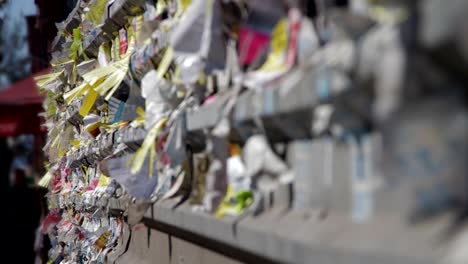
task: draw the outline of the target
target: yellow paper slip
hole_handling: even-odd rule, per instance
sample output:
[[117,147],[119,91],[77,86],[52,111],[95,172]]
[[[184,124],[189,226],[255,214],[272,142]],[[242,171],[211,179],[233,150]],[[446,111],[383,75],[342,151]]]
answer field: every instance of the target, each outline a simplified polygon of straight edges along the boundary
[[158,0],[156,6],[156,16],[158,16],[163,13],[163,12],[167,5],[166,0]]
[[143,19],[143,15],[141,15],[136,17],[135,17],[133,22],[132,25],[132,30],[134,35],[135,43],[137,44],[140,40],[141,31],[142,27]]
[[84,75],[83,74],[83,79],[89,84],[93,87],[96,92],[105,97],[105,100],[109,100],[112,95],[117,89],[126,76],[129,66],[130,56],[128,55],[122,59],[112,64],[102,68],[94,70]]
[[106,176],[107,175],[101,174],[98,182],[98,186],[100,186],[104,187],[109,185],[111,181],[111,178]]
[[158,78],[161,79],[165,76],[164,75],[167,71],[168,70],[171,63],[174,55],[174,51],[172,47],[170,45],[166,50],[159,64],[157,71]]
[[175,17],[179,17],[183,14],[184,14],[187,9],[190,5],[191,4],[191,0],[178,0],[177,3],[177,10],[175,16]]
[[287,20],[283,17],[277,24],[273,30],[272,34],[270,47],[271,49],[265,62],[259,69],[261,71],[268,71],[281,70],[286,66],[285,55],[287,51],[288,47],[288,39]]
[[71,54],[68,56],[74,61],[76,61],[81,54],[85,54],[83,52],[83,47],[80,27],[73,29],[73,41],[70,47]]
[[91,89],[89,89],[87,94],[83,101],[83,103],[79,111],[79,114],[84,117],[85,116],[87,115],[92,108],[98,96],[98,94],[95,90]]
[[64,94],[64,96],[63,96],[67,104],[69,104],[76,98],[80,97],[84,94],[91,88],[87,83],[84,83],[79,86]]
[[64,70],[62,70],[62,71],[54,73],[51,73],[34,77],[37,86],[42,89],[46,89],[45,86],[50,83],[58,79],[64,72]]
[[44,109],[46,110],[46,114],[47,118],[48,118],[56,114],[57,109],[55,101],[49,100],[51,99],[46,99],[43,104]]
[[76,140],[71,140],[70,143],[74,148],[79,148],[79,147],[81,143],[80,141],[75,139]]
[[145,112],[143,108],[141,107],[137,107],[136,112],[138,115],[131,123],[132,126],[134,127],[138,127],[142,126],[145,122]]
[[400,23],[403,21],[407,20],[409,16],[408,10],[407,10],[403,8],[388,8],[381,6],[374,6],[370,8],[369,13],[370,17],[371,17],[377,21],[384,24],[395,24]]
[[[155,148],[156,141],[158,133],[162,130],[168,119],[166,116],[165,118],[159,120],[155,127],[150,130],[144,140],[142,145],[136,152],[132,158],[133,163],[131,167],[131,173],[134,174],[138,173],[141,169],[147,155],[151,148]],[[152,177],[152,164],[154,160],[155,153],[150,153],[149,168],[149,177]]]
[[51,65],[54,69],[55,68],[62,65],[67,64],[71,62],[73,62],[73,60],[69,59],[69,60],[58,62],[52,63],[51,61]]
[[48,188],[49,185],[52,179],[52,174],[49,172],[47,172],[41,179],[38,183],[39,186],[46,188]]
[[90,20],[95,25],[96,25],[100,24],[102,16],[103,16],[108,0],[96,0],[91,6],[89,10],[86,14],[86,19]]

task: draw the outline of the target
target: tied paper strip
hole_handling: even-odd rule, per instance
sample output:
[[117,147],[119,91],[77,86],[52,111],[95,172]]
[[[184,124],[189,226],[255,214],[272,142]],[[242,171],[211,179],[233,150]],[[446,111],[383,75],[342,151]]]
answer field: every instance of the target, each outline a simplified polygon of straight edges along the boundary
[[277,24],[274,28],[272,33],[271,42],[270,46],[271,50],[264,64],[260,67],[259,71],[270,71],[279,70],[285,68],[286,66],[285,56],[288,48],[288,39],[287,20],[283,17]]
[[156,16],[158,16],[162,14],[163,13],[167,6],[166,0],[158,0],[156,6]]
[[227,191],[225,196],[222,202],[218,207],[215,213],[215,218],[222,218],[228,215],[232,215],[237,216],[242,214],[247,207],[253,203],[253,194],[250,190],[245,190],[234,192],[234,191],[231,185],[228,185]]
[[[146,136],[142,145],[137,151],[133,157],[128,161],[133,162],[131,169],[131,173],[134,174],[138,173],[141,169],[145,159],[148,153],[150,154],[149,159],[149,167],[148,176],[152,177],[153,173],[154,159],[156,155],[155,151],[157,135],[167,122],[168,118],[166,116],[157,122],[156,126],[151,129]],[[170,45],[166,50],[160,63],[157,70],[158,79],[162,79],[164,75],[168,70],[173,58],[174,54],[173,48]]]
[[176,17],[178,18],[182,16],[190,5],[192,1],[190,0],[178,0],[177,3],[177,10],[175,16]]
[[135,44],[138,45],[140,41],[140,38],[143,21],[143,15],[141,15],[134,18],[133,17],[132,24],[132,29],[134,33]]
[[68,105],[76,98],[80,97],[84,94],[91,88],[87,83],[84,83],[79,86],[64,94],[64,96],[63,96],[65,100]]
[[138,117],[137,117],[131,122],[132,126],[137,127],[138,127],[142,126],[145,122],[145,112],[143,108],[141,107],[137,107],[136,110],[137,115],[138,113]]
[[80,97],[86,93],[86,95],[81,106],[79,110],[79,114],[83,117],[87,115],[92,108],[96,100],[97,100],[98,94],[95,90],[93,90],[91,86],[86,83],[83,83],[83,84],[76,88],[64,94],[64,98],[67,104],[69,104],[76,98]]
[[129,162],[133,162],[131,169],[131,173],[134,174],[138,173],[141,169],[148,152],[150,152],[149,168],[148,175],[151,178],[153,174],[153,163],[155,156],[155,149],[157,137],[158,133],[162,130],[168,119],[169,118],[165,117],[158,121],[155,127],[150,130],[145,138],[141,147],[137,150],[135,154]]
[[48,188],[50,183],[52,179],[52,174],[48,171],[41,179],[38,183],[39,186],[46,188]]
[[70,47],[71,54],[69,56],[73,61],[77,61],[78,57],[82,55],[84,56],[85,60],[89,60],[89,59],[84,52],[83,44],[82,39],[81,32],[80,28],[76,28],[74,29],[73,30],[73,41]]
[[39,88],[41,90],[47,90],[46,85],[47,85],[52,82],[57,80],[64,72],[64,70],[62,70],[62,71],[54,73],[51,73],[34,77],[36,84]]
[[79,111],[79,114],[84,117],[89,113],[98,97],[98,93],[94,90],[93,89],[89,89],[87,94],[83,101],[83,103]]
[[[98,93],[102,96],[107,102],[118,88],[128,72],[130,59],[132,53],[134,49],[134,42],[133,33],[129,29],[129,46],[123,58],[110,65],[97,69],[83,75],[83,79]],[[118,45],[117,41],[114,45]]]
[[166,50],[160,62],[158,67],[157,72],[158,79],[162,79],[169,68],[170,65],[174,56],[174,51],[173,47],[169,46]]
[[147,165],[148,160],[146,160],[141,171],[135,175],[132,174],[126,164],[131,157],[124,155],[125,156],[114,157],[108,160],[107,164],[109,172],[109,176],[123,187],[125,191],[133,197],[139,200],[148,200],[158,184],[158,180],[157,173],[151,178],[147,176],[148,172],[147,170],[149,166]]
[[100,178],[99,176],[98,186],[102,187],[106,187],[110,184],[111,180],[111,178],[101,173]]
[[109,100],[110,98],[117,89],[125,77],[129,68],[130,54],[128,54],[122,59],[112,64],[102,68],[94,70],[82,76],[87,83],[93,87],[95,91],[105,98],[105,100]]
[[94,2],[90,8],[90,10],[86,13],[85,18],[91,21],[92,21],[95,26],[96,26],[101,23],[101,19],[105,11],[108,0],[98,0]]

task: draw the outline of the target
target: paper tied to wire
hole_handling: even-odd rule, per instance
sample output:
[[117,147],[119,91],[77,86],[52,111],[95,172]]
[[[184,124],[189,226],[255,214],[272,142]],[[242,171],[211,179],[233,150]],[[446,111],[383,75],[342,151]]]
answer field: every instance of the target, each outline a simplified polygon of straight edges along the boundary
[[222,202],[218,207],[214,215],[218,218],[222,218],[226,216],[238,216],[244,213],[245,209],[253,203],[253,193],[247,190],[239,191],[235,192],[229,184],[227,190],[225,197]]
[[90,111],[94,105],[98,97],[98,93],[87,83],[82,83],[81,85],[75,88],[64,94],[64,98],[67,103],[67,104],[71,104],[73,100],[80,98],[84,95],[81,106],[80,105],[79,114],[83,117],[85,117]]
[[[127,166],[129,158],[130,160],[132,155],[123,155],[125,156],[116,157],[109,159],[106,161],[109,177],[115,180],[133,197],[142,200],[148,200],[155,189],[158,183],[158,178],[156,174],[155,177],[148,177],[149,166],[155,166],[149,164],[150,160],[149,158],[144,159],[142,166],[140,171],[135,174],[131,172],[131,169]],[[157,161],[153,159],[153,164]]]
[[[102,96],[108,101],[118,88],[126,76],[129,68],[130,59],[134,49],[134,44],[133,37],[130,33],[129,41],[129,46],[122,58],[111,64],[107,66],[100,68],[94,70],[83,75],[84,81],[90,85],[98,94]],[[113,47],[117,45],[118,42],[113,44]]]
[[[73,29],[73,39],[72,43],[70,47],[70,53],[69,58],[73,60],[73,61],[77,61],[80,56],[84,56],[85,60],[90,60],[84,52],[83,44],[80,27],[76,27],[78,28]],[[77,69],[72,70],[75,72],[76,70]]]
[[64,70],[62,70],[62,71],[50,73],[34,77],[35,82],[36,80],[36,85],[37,85],[40,91],[42,91],[49,90],[47,86],[49,84],[53,82],[53,81],[57,81],[58,78],[61,77],[64,72]]
[[[185,71],[194,72],[197,70],[206,70],[211,71],[215,69],[220,69],[224,68],[225,62],[226,48],[224,42],[222,28],[222,22],[220,2],[211,0],[193,0],[191,4],[187,8],[173,32],[170,39],[170,44],[173,48],[176,55],[187,58],[180,66],[182,66],[181,73]],[[190,79],[194,77],[187,73],[187,77],[183,77]]]
[[100,24],[104,14],[105,13],[108,0],[98,0],[91,2],[92,3],[90,7],[89,6],[89,11],[85,14],[85,18],[90,21],[96,26]]
[[150,129],[141,146],[132,157],[130,161],[131,165],[131,173],[134,174],[138,173],[142,168],[148,154],[149,154],[149,161],[147,174],[149,178],[153,177],[154,162],[156,158],[156,147],[157,139],[158,135],[165,125],[167,121],[167,117],[165,117],[158,121],[158,123],[151,129]]
[[84,75],[83,74],[83,78],[93,89],[107,100],[111,97],[120,85],[127,73],[129,66],[130,55],[128,55],[123,58],[105,67],[94,70]]
[[188,157],[185,142],[186,130],[185,132],[184,121],[185,121],[182,116],[178,116],[175,120],[173,120],[169,130],[169,133],[166,141],[164,145],[164,154],[168,156],[169,162],[168,166],[175,168],[182,165],[185,160],[186,162]]
[[146,101],[146,109],[147,113],[145,126],[147,129],[154,126],[158,120],[165,116],[178,107],[178,106],[185,98],[186,93],[185,86],[171,83],[164,79],[160,79],[157,71],[153,70],[145,75],[142,80],[142,94]]

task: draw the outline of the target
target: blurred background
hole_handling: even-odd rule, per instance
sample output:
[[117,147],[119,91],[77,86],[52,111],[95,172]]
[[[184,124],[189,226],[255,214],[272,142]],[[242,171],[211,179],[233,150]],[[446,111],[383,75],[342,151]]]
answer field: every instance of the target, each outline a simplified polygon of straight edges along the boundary
[[[8,203],[6,229],[12,233],[8,247],[19,252],[16,263],[103,263],[107,253],[125,257],[119,263],[154,263],[154,253],[164,263],[380,263],[423,263],[468,264],[468,113],[467,109],[468,65],[468,0],[192,0],[114,0],[0,0],[0,177]],[[173,120],[164,135],[164,147],[151,145],[158,157],[164,157],[152,183],[145,172],[130,176],[128,168],[105,166],[100,161],[113,155],[116,148],[124,149],[120,163],[130,164],[128,156],[139,150],[157,116],[178,110],[187,111],[187,127]],[[90,89],[73,94],[88,72],[119,62],[131,44],[134,40],[135,48],[117,85],[116,93],[105,100]],[[85,114],[67,111],[93,93],[95,97]],[[40,94],[34,78],[58,72],[42,89],[51,93]],[[167,74],[156,74],[168,49],[174,53],[165,68]],[[143,95],[143,85],[159,92],[158,96]],[[176,156],[176,164],[171,168],[165,150]],[[147,38],[142,41],[131,39],[134,30]],[[211,5],[210,16],[202,12],[201,4]],[[157,186],[157,174],[167,176],[161,187]],[[216,22],[202,28],[206,16]],[[93,213],[77,207],[89,203]],[[51,138],[60,139],[61,144],[51,147]],[[83,240],[80,253],[74,254],[76,245]],[[106,146],[105,133],[111,134],[110,146]],[[118,109],[123,116],[110,121]],[[160,39],[167,31],[176,36]],[[100,238],[108,243],[99,247]],[[89,141],[98,145],[88,148]],[[48,176],[45,184],[37,183]]]
[[41,125],[39,114],[42,110],[43,96],[38,93],[33,76],[49,72],[50,62],[49,49],[53,39],[57,33],[56,23],[64,20],[76,4],[76,1],[58,0],[1,0],[0,5],[0,161],[0,174],[2,190],[6,194],[5,201],[15,201],[7,206],[6,229],[13,230],[11,234],[22,238],[5,241],[7,243],[17,243],[25,244],[24,248],[12,247],[13,252],[18,252],[18,263],[33,263],[36,255],[47,259],[47,245],[42,251],[34,247],[35,237],[43,238],[37,231],[40,219],[47,214],[47,208],[45,200],[46,189],[40,187],[36,184],[44,172],[44,157],[43,148],[46,136],[46,131]]
[[40,125],[40,119],[38,115],[42,110],[43,97],[38,92],[33,79],[35,75],[48,72],[50,58],[49,49],[52,42],[57,33],[56,23],[63,21],[76,4],[76,1],[56,0],[51,1],[29,0],[8,1],[2,0],[0,4],[0,119],[0,140],[2,160],[12,162],[4,162],[1,169],[3,186],[13,186],[14,182],[10,172],[18,168],[25,169],[29,181],[34,182],[34,178],[43,173],[43,153],[42,148],[45,137],[44,130]]

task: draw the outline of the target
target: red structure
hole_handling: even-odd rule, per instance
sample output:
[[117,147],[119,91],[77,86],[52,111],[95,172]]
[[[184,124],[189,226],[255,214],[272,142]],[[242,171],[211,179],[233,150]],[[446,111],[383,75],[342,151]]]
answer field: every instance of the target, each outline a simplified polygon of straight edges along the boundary
[[11,136],[26,133],[38,134],[45,131],[40,126],[40,119],[38,115],[42,110],[42,97],[38,92],[34,81],[33,76],[48,73],[48,63],[50,60],[48,53],[50,46],[57,32],[55,24],[64,20],[68,14],[75,1],[53,0],[36,0],[35,2],[38,8],[38,16],[27,17],[28,29],[28,39],[31,58],[31,69],[32,75],[24,79],[19,81],[0,91],[0,137]]
[[[5,136],[9,136],[27,133],[37,134],[43,132],[40,126],[40,119],[38,115],[42,110],[42,103],[43,97],[39,94],[32,75],[24,80],[19,81],[3,90],[0,93],[0,137]],[[38,73],[39,75],[47,73],[50,70],[46,69]]]

